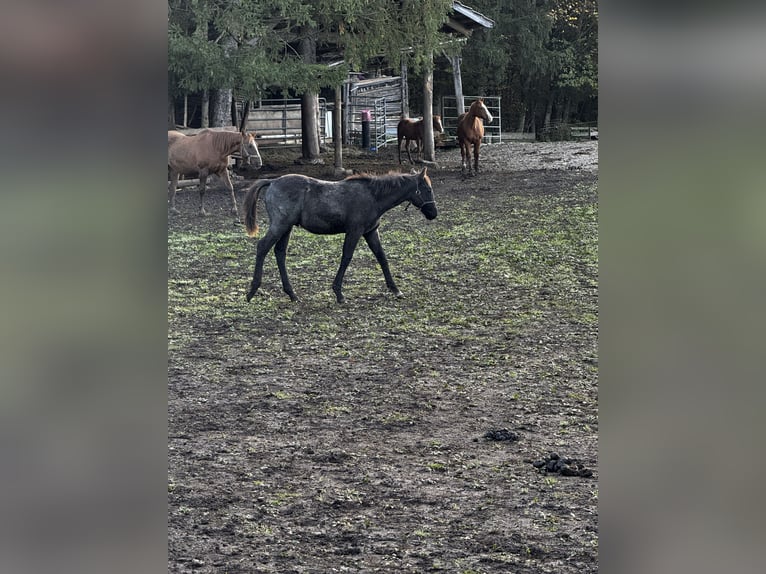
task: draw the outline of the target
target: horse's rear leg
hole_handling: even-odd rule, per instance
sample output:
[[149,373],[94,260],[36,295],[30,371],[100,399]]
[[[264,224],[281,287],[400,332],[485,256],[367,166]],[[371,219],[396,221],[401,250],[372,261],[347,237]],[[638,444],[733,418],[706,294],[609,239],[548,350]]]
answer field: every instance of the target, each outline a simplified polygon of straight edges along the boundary
[[298,301],[289,280],[286,268],[286,256],[287,248],[292,228],[283,234],[275,244],[274,251],[277,262],[284,291],[290,298],[293,302]]
[[271,227],[266,235],[262,239],[258,241],[256,251],[256,259],[253,277],[250,289],[246,297],[248,302],[252,299],[260,286],[262,281],[263,267],[265,258],[267,254],[281,236],[274,233]]
[[342,293],[342,283],[347,268],[353,256],[354,251],[360,237],[359,233],[348,232],[344,238],[343,252],[340,265],[332,286],[334,292],[336,296],[337,302],[341,304],[345,302],[345,299]]
[[467,168],[470,176],[470,151],[467,143],[463,142],[464,143],[460,143],[461,157],[461,172],[465,173]]
[[175,197],[177,189],[177,186],[180,174],[174,170],[171,170],[171,178],[168,189],[170,206],[170,212],[177,214],[181,212],[175,207]]
[[386,256],[380,240],[378,227],[364,235],[364,237],[369,247],[375,256],[381,268],[388,288],[395,296],[399,297],[403,296],[396,285],[390,271]]

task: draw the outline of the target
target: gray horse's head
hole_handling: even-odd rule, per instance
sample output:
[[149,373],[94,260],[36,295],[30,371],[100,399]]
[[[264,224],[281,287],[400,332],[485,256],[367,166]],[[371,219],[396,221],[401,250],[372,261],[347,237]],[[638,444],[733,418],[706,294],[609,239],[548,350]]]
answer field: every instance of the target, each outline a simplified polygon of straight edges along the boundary
[[427,174],[427,167],[416,175],[417,186],[410,199],[413,205],[419,209],[428,220],[432,220],[437,217],[438,211],[435,203],[431,181]]

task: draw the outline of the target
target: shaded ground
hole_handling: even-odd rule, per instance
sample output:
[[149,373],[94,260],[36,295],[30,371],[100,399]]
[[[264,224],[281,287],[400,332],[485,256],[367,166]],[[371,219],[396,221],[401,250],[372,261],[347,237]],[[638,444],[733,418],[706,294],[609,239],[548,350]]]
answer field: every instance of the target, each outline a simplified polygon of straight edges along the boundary
[[[267,257],[261,294],[248,305],[244,299],[252,272],[255,243],[228,212],[229,198],[216,182],[205,200],[212,217],[197,217],[197,192],[181,191],[176,198],[182,215],[169,217],[168,245],[169,391],[169,571],[213,573],[433,572],[478,573],[596,572],[598,551],[597,360],[597,142],[561,144],[510,144],[483,147],[486,172],[466,180],[459,173],[459,151],[438,152],[439,169],[429,169],[440,213],[428,223],[416,209],[396,208],[384,216],[380,234],[404,300],[390,296],[370,250],[360,244],[345,279],[345,306],[337,306],[330,286],[340,258],[342,236],[320,237],[295,230],[286,262],[300,302],[293,304],[281,289],[273,255]],[[397,167],[393,150],[377,155],[348,152],[345,167],[380,173]],[[328,166],[293,166],[290,155],[263,151],[267,174],[298,172],[327,176]],[[576,461],[571,468],[592,470],[592,476],[567,476],[532,465],[553,453]]]

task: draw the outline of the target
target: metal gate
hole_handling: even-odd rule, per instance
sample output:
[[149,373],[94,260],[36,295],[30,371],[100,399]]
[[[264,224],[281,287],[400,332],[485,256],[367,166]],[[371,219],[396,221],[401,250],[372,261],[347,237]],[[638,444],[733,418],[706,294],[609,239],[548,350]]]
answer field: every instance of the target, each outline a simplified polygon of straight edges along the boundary
[[360,145],[362,140],[362,110],[368,110],[371,116],[370,129],[370,151],[376,151],[390,143],[396,141],[396,129],[398,122],[402,115],[402,78],[398,76],[383,76],[374,78],[364,79],[353,78],[348,82],[344,84],[344,141],[352,145]]
[[[490,125],[485,122],[484,127],[485,133],[482,143],[502,143],[501,126],[501,104],[500,97],[490,96],[484,96],[483,99],[486,106],[493,117],[493,121]],[[443,96],[441,102],[441,109],[442,121],[445,132],[452,137],[456,137],[457,129],[457,100],[455,96]],[[464,106],[467,111],[473,101],[479,98],[479,96],[464,96]]]
[[385,97],[374,97],[354,96],[349,100],[348,110],[350,141],[353,145],[361,145],[362,139],[362,111],[369,110],[371,115],[370,128],[370,151],[376,151],[384,147],[391,141],[396,141],[396,127],[401,115],[398,104],[394,105]]

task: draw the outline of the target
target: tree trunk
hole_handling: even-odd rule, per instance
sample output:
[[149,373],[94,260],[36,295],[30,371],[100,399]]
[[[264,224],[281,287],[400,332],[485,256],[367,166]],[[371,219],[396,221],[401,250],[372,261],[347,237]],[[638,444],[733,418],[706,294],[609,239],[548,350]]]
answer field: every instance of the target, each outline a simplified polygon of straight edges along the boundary
[[341,94],[342,86],[336,86],[334,95],[333,126],[334,163],[336,174],[342,173],[343,169],[342,152],[342,105]]
[[[213,116],[211,120],[211,126],[218,127],[228,126],[232,125],[231,109],[233,93],[232,87],[223,87],[215,92]],[[225,57],[228,58],[232,50],[236,48],[236,40],[231,36],[227,36],[222,44],[223,45]]]
[[556,106],[555,121],[558,123],[562,123],[564,120],[564,107],[560,99],[556,102]]
[[465,108],[462,84],[461,67],[461,57],[458,55],[454,55],[449,58],[451,62],[453,73],[453,78],[457,109],[457,116],[465,112]]
[[230,111],[233,124],[239,128],[241,124],[240,119],[239,112],[236,101],[236,98],[232,97],[231,105],[231,109]]
[[518,129],[519,134],[520,133],[524,133],[525,129],[526,117],[526,104],[523,105],[519,118]]
[[563,115],[563,122],[568,123],[570,118],[571,112],[571,99],[568,95],[565,102],[565,103]]
[[408,74],[408,68],[406,63],[402,60],[401,69],[401,97],[402,107],[401,114],[402,118],[410,118],[409,105],[409,97]]
[[[317,92],[307,92],[302,95],[301,102],[301,123],[302,159],[314,163],[320,159],[319,125],[318,118],[319,113],[318,96]],[[301,56],[304,63],[311,64],[316,63],[316,32],[309,28],[304,28],[300,46]]]
[[231,119],[230,115],[231,105],[232,91],[229,87],[223,89],[215,90],[213,93],[213,110],[210,122],[211,127],[222,127],[231,125]]
[[210,92],[207,90],[203,90],[201,97],[201,122],[200,127],[204,129],[210,126],[209,116],[210,108]]
[[176,126],[175,117],[175,106],[174,99],[169,96],[168,99],[168,130],[175,130]]
[[433,109],[433,56],[431,55],[428,66],[424,69],[423,82],[423,139],[423,160],[433,162],[435,158],[434,137],[432,121]]
[[344,82],[343,87],[343,100],[345,104],[342,111],[341,125],[342,131],[342,145],[349,145],[350,139],[349,135],[350,127],[349,128],[350,120],[349,116],[350,106],[349,104],[350,100],[350,87],[348,82]]
[[551,91],[548,96],[548,100],[546,108],[543,127],[546,128],[550,127],[552,111],[555,97],[555,92]]
[[301,99],[301,123],[302,159],[313,162],[320,157],[319,133],[318,128],[318,96],[314,93],[304,93]]

